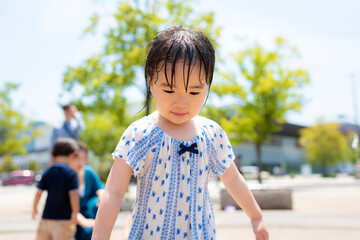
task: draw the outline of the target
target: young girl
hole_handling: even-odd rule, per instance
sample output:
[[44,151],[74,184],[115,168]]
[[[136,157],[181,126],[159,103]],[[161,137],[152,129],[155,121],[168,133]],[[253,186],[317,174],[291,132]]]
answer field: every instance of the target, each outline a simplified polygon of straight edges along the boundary
[[89,240],[91,239],[96,213],[98,208],[97,206],[102,195],[104,186],[96,172],[87,163],[88,153],[88,149],[86,145],[81,141],[77,141],[79,148],[78,156],[77,156],[79,163],[78,167],[75,170],[77,173],[79,184],[80,208],[80,213],[77,214],[77,224],[75,238],[77,240]]
[[109,175],[97,215],[92,239],[109,239],[114,224],[131,175],[137,177],[137,194],[128,235],[128,239],[216,239],[215,220],[207,185],[210,177],[214,175],[219,176],[229,192],[249,217],[257,240],[268,240],[268,234],[260,209],[242,177],[233,162],[234,154],[227,136],[218,124],[213,121],[198,115],[203,106],[212,82],[215,60],[214,49],[207,37],[201,31],[179,27],[170,27],[161,32],[149,43],[145,69],[145,74],[148,97],[152,96],[157,111],[133,123],[123,134],[113,154],[115,160]]

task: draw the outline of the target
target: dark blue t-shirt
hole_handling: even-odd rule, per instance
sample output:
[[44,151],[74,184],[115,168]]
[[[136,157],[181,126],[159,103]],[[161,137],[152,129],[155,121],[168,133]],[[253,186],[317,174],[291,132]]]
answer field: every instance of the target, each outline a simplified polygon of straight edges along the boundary
[[67,220],[71,218],[71,212],[72,212],[70,203],[69,192],[78,189],[78,180],[76,172],[72,169],[66,164],[54,163],[54,165],[46,170],[43,175],[41,180],[38,184],[38,189],[45,191],[45,189],[48,193],[42,217],[44,219]]

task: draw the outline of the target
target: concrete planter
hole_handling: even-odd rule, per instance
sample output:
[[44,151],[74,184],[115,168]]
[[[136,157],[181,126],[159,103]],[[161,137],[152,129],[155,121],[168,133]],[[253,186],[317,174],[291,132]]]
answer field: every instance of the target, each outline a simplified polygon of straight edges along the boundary
[[[254,196],[261,209],[292,209],[292,189],[285,189],[277,188],[269,189],[263,188],[265,189],[251,189]],[[235,206],[237,209],[241,209],[238,205],[233,199],[226,189],[220,189],[220,201],[221,209],[225,209],[225,207],[230,206]]]

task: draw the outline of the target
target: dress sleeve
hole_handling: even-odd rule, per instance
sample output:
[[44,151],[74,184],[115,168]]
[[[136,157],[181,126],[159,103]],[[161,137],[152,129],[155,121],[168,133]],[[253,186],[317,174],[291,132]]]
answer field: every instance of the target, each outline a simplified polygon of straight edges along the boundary
[[143,169],[145,164],[145,157],[148,149],[149,141],[149,136],[144,133],[147,132],[134,126],[130,126],[123,134],[115,150],[112,155],[114,160],[117,156],[118,157],[126,161],[127,164],[133,169],[133,173],[136,178],[139,175]]
[[210,128],[210,164],[210,168],[212,173],[217,176],[221,176],[226,171],[233,161],[235,157],[231,144],[226,134],[221,127],[217,124],[211,124],[209,130]]

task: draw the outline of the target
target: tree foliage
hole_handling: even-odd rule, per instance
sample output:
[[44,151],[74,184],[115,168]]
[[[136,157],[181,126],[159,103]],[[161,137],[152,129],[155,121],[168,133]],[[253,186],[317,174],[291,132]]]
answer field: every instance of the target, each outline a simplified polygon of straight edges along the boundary
[[348,137],[339,131],[339,124],[330,122],[331,123],[326,123],[322,120],[319,120],[314,126],[307,128],[301,130],[301,136],[300,141],[304,147],[306,155],[307,160],[311,165],[323,167],[324,171],[327,166],[331,166],[345,161],[351,157],[352,151],[349,144],[349,140],[352,137]]
[[[30,124],[25,118],[25,117],[13,108],[11,98],[11,93],[18,88],[18,84],[9,83],[5,83],[4,87],[0,91],[0,155],[7,154],[7,155],[20,154],[25,154],[26,152],[25,146],[30,140],[31,133],[29,128]],[[29,134],[25,134],[26,130]]]
[[6,173],[11,171],[18,170],[18,167],[14,164],[12,155],[6,154],[2,157],[2,161],[0,165],[0,172],[4,172]]
[[232,107],[232,113],[229,119],[223,118],[221,121],[224,127],[231,133],[230,138],[235,144],[246,140],[253,141],[256,147],[257,162],[260,172],[262,168],[261,159],[261,147],[268,139],[271,133],[279,130],[281,123],[285,122],[285,117],[288,112],[293,111],[299,111],[301,108],[301,96],[299,91],[303,86],[309,82],[309,77],[306,71],[295,68],[290,68],[285,65],[285,61],[294,56],[295,49],[287,45],[284,39],[278,38],[275,42],[276,46],[274,50],[267,50],[258,44],[236,53],[234,57],[239,67],[241,78],[237,78],[233,75],[228,75],[227,81],[222,85],[214,86],[213,89],[219,96],[231,96],[236,103]]
[[34,171],[35,173],[39,171],[40,167],[38,162],[34,160],[30,160],[28,163],[28,169]]
[[[220,28],[214,26],[214,20],[213,13],[195,14],[192,8],[192,1],[188,0],[144,1],[136,1],[124,0],[119,2],[118,7],[113,16],[116,24],[106,32],[106,43],[103,49],[76,67],[69,66],[65,73],[63,83],[64,91],[68,92],[74,97],[73,102],[84,115],[84,120],[88,129],[82,133],[81,138],[98,157],[105,159],[113,150],[124,129],[134,120],[132,112],[136,112],[129,104],[125,93],[135,86],[144,94],[138,97],[139,103],[145,103],[145,96],[144,68],[147,45],[154,35],[168,25],[179,24],[199,29],[206,33],[216,46],[216,38],[220,32]],[[91,26],[85,31],[89,32],[96,31],[97,24],[101,20],[101,16],[94,15],[91,19]],[[134,116],[140,118],[144,113]]]

